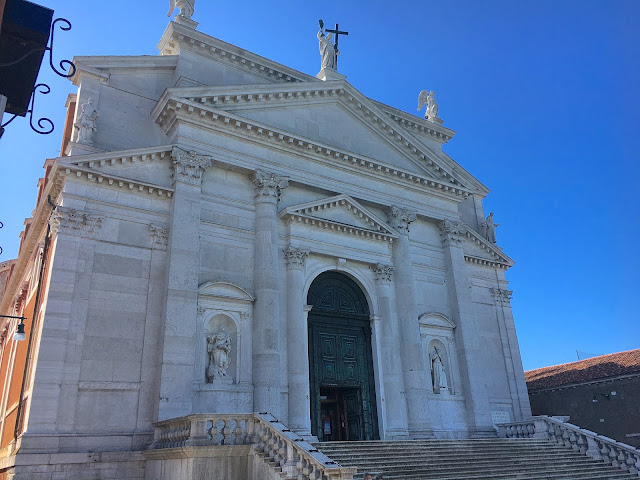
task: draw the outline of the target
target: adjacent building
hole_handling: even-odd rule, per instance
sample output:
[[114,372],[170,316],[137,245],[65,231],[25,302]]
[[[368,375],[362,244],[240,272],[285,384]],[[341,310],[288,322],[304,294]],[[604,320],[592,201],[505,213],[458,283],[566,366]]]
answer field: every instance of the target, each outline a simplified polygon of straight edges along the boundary
[[533,415],[570,416],[570,423],[635,447],[640,448],[640,349],[599,356],[575,362],[536,369],[524,373],[526,379]]

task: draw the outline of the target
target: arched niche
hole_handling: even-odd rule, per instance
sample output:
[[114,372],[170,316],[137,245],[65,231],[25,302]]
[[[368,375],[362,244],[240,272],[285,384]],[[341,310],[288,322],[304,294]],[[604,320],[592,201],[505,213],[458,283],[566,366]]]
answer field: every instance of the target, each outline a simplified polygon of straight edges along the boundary
[[428,390],[436,394],[442,394],[446,395],[459,393],[459,377],[454,332],[456,325],[444,315],[439,313],[425,313],[419,317],[419,322],[423,353],[425,362],[429,367],[429,376],[428,381],[432,388]]
[[[249,291],[238,285],[228,282],[219,281],[203,283],[198,289],[198,340],[199,350],[195,367],[194,379],[204,390],[228,389],[231,384],[236,385],[241,384],[250,385],[252,381],[251,357],[252,353],[251,338],[252,313],[254,297]],[[225,374],[207,375],[214,372],[208,368],[215,359],[215,350],[225,347],[221,344],[225,333],[229,336],[230,351],[228,355],[228,368],[221,367]],[[220,350],[216,358],[220,360],[223,356]],[[210,338],[218,334],[218,339]]]

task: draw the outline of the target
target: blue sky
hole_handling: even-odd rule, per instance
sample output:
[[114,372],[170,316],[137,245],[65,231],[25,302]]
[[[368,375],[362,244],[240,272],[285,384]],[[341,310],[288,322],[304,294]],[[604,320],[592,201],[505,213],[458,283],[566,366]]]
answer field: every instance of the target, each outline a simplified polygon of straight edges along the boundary
[[[312,75],[320,69],[316,35],[318,18],[351,33],[341,39],[340,72],[365,95],[414,114],[420,89],[435,89],[444,125],[459,132],[444,150],[492,190],[485,202],[485,212],[495,211],[498,244],[518,263],[506,274],[515,293],[512,303],[525,370],[575,360],[575,350],[603,354],[640,347],[640,287],[640,258],[636,253],[640,235],[640,152],[640,96],[637,89],[640,76],[640,1],[541,0],[531,1],[354,1],[334,2],[197,0],[195,17],[201,31]],[[31,132],[26,119],[15,119],[0,140],[0,220],[1,261],[15,257],[24,218],[30,216],[44,159],[59,156],[66,95],[75,90],[69,81],[55,76],[45,63],[39,78],[53,87],[51,94],[37,98],[37,114],[52,118],[57,130],[46,137]],[[156,46],[167,24],[167,1],[122,1],[38,0],[74,24],[71,32],[56,32],[55,61],[78,55],[157,55]]]

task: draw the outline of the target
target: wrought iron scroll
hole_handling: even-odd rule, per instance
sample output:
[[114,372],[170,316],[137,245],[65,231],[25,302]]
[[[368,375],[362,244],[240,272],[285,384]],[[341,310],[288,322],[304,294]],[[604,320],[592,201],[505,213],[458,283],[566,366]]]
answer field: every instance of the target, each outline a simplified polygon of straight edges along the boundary
[[[74,76],[77,69],[74,63],[66,59],[60,60],[59,64],[60,71],[54,64],[53,58],[54,36],[55,30],[57,25],[62,31],[69,31],[73,27],[67,19],[59,17],[52,22],[48,47],[35,49],[29,52],[18,59],[7,63],[0,64],[0,67],[7,67],[19,63],[34,53],[42,51],[49,51],[49,63],[52,70],[58,75],[64,78],[69,78]],[[26,111],[30,117],[30,126],[37,134],[50,134],[54,129],[54,123],[48,118],[44,117],[37,119],[37,128],[33,123],[33,116],[36,93],[48,94],[51,90],[47,84],[41,83],[36,85],[33,90],[30,102],[30,109]],[[18,116],[14,114],[9,120],[0,125],[0,139],[6,127]],[[42,90],[38,91],[39,87]]]
[[50,46],[45,49],[49,51],[49,62],[53,71],[60,76],[67,78],[74,76],[76,72],[76,66],[70,61],[65,59],[60,61],[59,64],[61,71],[60,71],[54,66],[53,59],[53,55],[54,35],[56,24],[61,23],[60,29],[64,31],[69,31],[72,27],[71,23],[67,19],[61,18],[57,18],[52,22],[50,38]]
[[[54,129],[54,124],[48,117],[42,117],[37,120],[37,128],[33,122],[33,117],[36,93],[48,94],[52,91],[47,84],[41,83],[35,86],[31,97],[29,110],[25,113],[29,115],[30,128],[38,134],[50,134]],[[3,132],[5,127],[13,121],[18,116],[14,114],[8,121],[0,125],[0,132]],[[40,91],[37,90],[41,87]]]
[[10,62],[4,63],[0,63],[0,68],[4,67],[8,67],[19,63],[34,53],[44,51],[49,51],[49,63],[52,69],[56,74],[65,78],[70,78],[76,73],[76,66],[70,61],[65,59],[60,61],[59,64],[61,71],[54,66],[53,57],[53,50],[54,34],[56,26],[59,22],[64,24],[59,27],[64,31],[69,31],[72,27],[71,23],[67,20],[63,18],[57,18],[52,23],[50,33],[49,46],[42,48],[38,48],[30,51],[19,58]]

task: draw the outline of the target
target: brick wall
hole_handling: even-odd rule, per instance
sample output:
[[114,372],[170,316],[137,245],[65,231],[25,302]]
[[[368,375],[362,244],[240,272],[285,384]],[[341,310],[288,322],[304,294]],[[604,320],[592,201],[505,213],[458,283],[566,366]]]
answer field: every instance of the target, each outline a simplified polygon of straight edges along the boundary
[[[529,391],[529,396],[533,415],[569,415],[571,423],[638,448],[640,447],[640,375],[636,375],[579,385],[565,386],[547,390]],[[630,434],[638,434],[638,436],[627,437]]]

